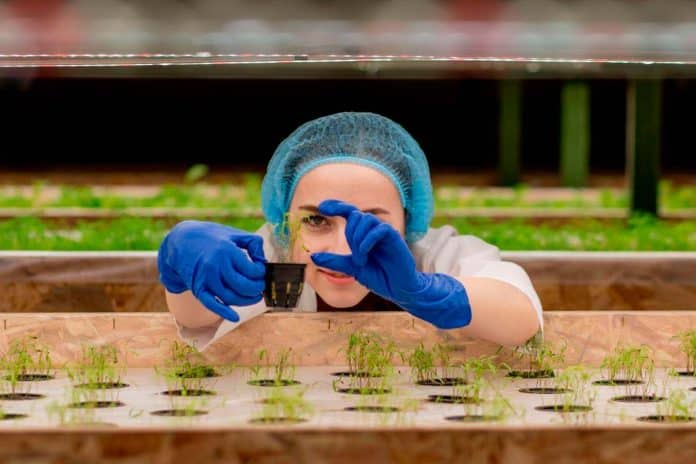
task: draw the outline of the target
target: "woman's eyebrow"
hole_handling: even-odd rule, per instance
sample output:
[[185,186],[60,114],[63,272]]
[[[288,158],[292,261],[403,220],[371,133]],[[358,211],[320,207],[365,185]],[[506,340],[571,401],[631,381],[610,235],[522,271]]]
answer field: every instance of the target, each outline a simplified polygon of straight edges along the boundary
[[[389,216],[390,212],[384,209],[379,207],[369,208],[361,211],[366,213],[370,213],[376,215],[381,214]],[[298,207],[298,209],[308,211],[312,213],[321,214],[317,206],[309,204],[307,205],[302,205]]]
[[314,213],[319,213],[318,207],[314,205],[301,205],[303,206],[299,206],[298,209],[303,210],[305,210]]

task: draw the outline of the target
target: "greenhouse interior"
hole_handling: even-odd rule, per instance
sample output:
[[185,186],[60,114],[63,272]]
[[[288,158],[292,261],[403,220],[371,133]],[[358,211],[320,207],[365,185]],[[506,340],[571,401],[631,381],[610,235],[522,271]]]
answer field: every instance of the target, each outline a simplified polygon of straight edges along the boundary
[[242,0],[7,0],[0,3],[0,105],[3,115],[0,181],[0,463],[315,463],[620,463],[689,462],[696,453],[696,158],[690,137],[696,100],[696,4],[688,0],[643,1],[613,0],[246,1]]

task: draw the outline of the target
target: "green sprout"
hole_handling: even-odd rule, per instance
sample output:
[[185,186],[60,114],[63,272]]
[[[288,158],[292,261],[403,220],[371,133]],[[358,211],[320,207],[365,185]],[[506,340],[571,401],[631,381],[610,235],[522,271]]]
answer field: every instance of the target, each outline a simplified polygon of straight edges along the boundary
[[420,343],[409,355],[407,359],[408,364],[411,369],[412,375],[415,379],[417,383],[425,383],[430,382],[437,377],[437,370],[435,366],[434,356],[432,352],[425,349],[423,343]]
[[532,378],[537,379],[537,386],[543,386],[545,379],[554,377],[556,370],[565,362],[565,353],[567,346],[565,342],[560,348],[556,348],[552,343],[544,341],[540,336],[536,336],[529,339],[526,344],[516,349],[512,354],[525,366],[525,370],[513,370],[507,366],[509,371],[508,376],[513,377]]
[[257,363],[250,368],[251,377],[248,383],[252,385],[261,386],[283,386],[296,385],[300,383],[295,378],[296,370],[296,366],[291,362],[293,353],[291,348],[286,349],[282,349],[276,353],[274,360],[267,350],[263,349],[258,352],[257,357]]
[[[345,351],[348,368],[350,375],[344,378],[339,378],[333,382],[334,390],[352,393],[368,394],[375,393],[383,393],[391,390],[391,385],[396,372],[391,360],[399,353],[394,342],[390,340],[385,340],[376,334],[358,331],[350,334],[347,348],[339,351]],[[347,378],[348,386],[344,387]]]
[[214,367],[207,363],[202,353],[193,346],[174,340],[169,343],[169,349],[170,355],[164,366],[155,367],[155,372],[166,381],[168,389],[165,393],[171,396],[192,396],[211,395],[215,393],[204,389],[206,379],[218,377],[222,373],[229,373],[234,367],[218,366]]
[[690,329],[692,330],[687,330],[680,333],[676,336],[680,342],[680,348],[686,358],[686,364],[685,375],[696,375],[696,330]]
[[487,355],[481,355],[483,356],[466,359],[461,365],[465,380],[468,383],[482,378],[486,374],[495,374],[498,368],[494,362],[496,355],[485,356]]
[[163,379],[167,386],[167,390],[161,393],[167,397],[169,404],[169,409],[149,412],[151,415],[181,418],[191,418],[206,414],[210,400],[216,393],[209,389],[211,384],[217,377],[233,372],[234,366],[211,366],[206,360],[203,354],[194,346],[174,340],[169,342],[169,357],[163,366],[155,367],[155,372]]
[[469,400],[460,402],[464,410],[464,416],[454,416],[448,417],[448,420],[461,421],[502,421],[512,416],[520,415],[523,411],[516,410],[509,400],[498,390],[490,380],[482,377],[477,377],[465,385],[457,386],[459,393]]
[[76,361],[66,366],[67,374],[73,384],[77,387],[88,389],[106,389],[117,388],[125,386],[120,380],[126,369],[125,364],[120,361],[118,349],[112,345],[102,345],[98,346],[90,345],[83,345],[80,358]]
[[28,336],[11,341],[8,350],[0,359],[0,390],[12,396],[19,395],[28,395],[32,387],[31,381],[38,380],[47,380],[53,378],[52,371],[52,364],[48,347],[39,343],[35,337]]
[[279,262],[284,263],[291,262],[293,252],[297,244],[306,252],[310,252],[302,240],[302,229],[303,225],[311,215],[307,214],[303,214],[298,217],[286,211],[280,224],[276,225],[275,229],[278,233],[281,245],[280,249]]
[[96,410],[101,408],[119,407],[125,405],[118,400],[119,389],[103,388],[84,388],[80,387],[67,388],[65,398],[62,402],[52,401],[45,408],[49,419],[57,421],[59,425],[90,425],[100,424],[96,417]]
[[589,382],[591,375],[589,370],[584,365],[573,365],[561,370],[554,378],[554,387],[563,393],[560,394],[561,403],[554,405],[556,409],[562,412],[572,412],[573,408],[579,407],[584,408],[591,408],[593,403],[596,398],[596,392],[590,386]]
[[303,397],[307,389],[288,390],[282,388],[274,387],[269,389],[267,394],[262,401],[263,405],[260,412],[252,421],[259,423],[278,423],[299,422],[303,421],[314,412],[314,407]]
[[450,345],[446,344],[436,344],[433,348],[434,355],[438,361],[439,366],[440,370],[440,379],[453,379],[455,376],[453,371],[454,369],[452,365],[452,352],[454,351],[454,347]]
[[654,361],[650,348],[644,345],[638,346],[618,346],[604,358],[600,366],[601,371],[606,378],[606,383],[613,385],[625,384],[626,388],[626,395],[634,396],[640,393],[643,396],[647,396],[648,391],[654,384]]
[[96,408],[73,408],[54,400],[47,404],[45,408],[49,420],[57,422],[60,426],[86,424],[93,424],[97,422],[96,417]]
[[66,407],[76,409],[93,409],[122,406],[118,399],[121,391],[117,388],[107,388],[107,386],[89,387],[85,384],[69,389],[70,401]]
[[671,422],[683,422],[693,420],[693,416],[696,410],[696,399],[690,399],[685,390],[673,390],[669,395],[665,402],[656,403],[656,414],[660,421]]
[[482,401],[482,398],[485,392],[484,389],[491,386],[490,382],[485,378],[485,374],[495,374],[497,367],[493,362],[494,356],[486,356],[485,355],[475,358],[470,358],[460,364],[459,368],[463,374],[461,381],[452,383],[452,390],[451,395],[430,395],[430,401],[436,402],[459,403],[470,403],[474,404]]

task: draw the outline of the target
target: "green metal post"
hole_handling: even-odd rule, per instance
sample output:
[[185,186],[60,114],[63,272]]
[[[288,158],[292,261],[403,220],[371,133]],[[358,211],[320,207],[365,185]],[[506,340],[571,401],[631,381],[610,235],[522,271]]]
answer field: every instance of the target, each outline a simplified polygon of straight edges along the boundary
[[501,80],[500,85],[499,150],[499,177],[501,185],[516,185],[520,179],[521,126],[522,122],[522,83],[518,80]]
[[589,170],[590,132],[590,91],[588,82],[574,81],[564,83],[561,93],[561,158],[560,162],[561,180],[564,186],[580,188],[587,185]]
[[631,212],[643,212],[658,215],[658,195],[661,119],[661,80],[633,80],[628,82],[627,97],[627,170]]

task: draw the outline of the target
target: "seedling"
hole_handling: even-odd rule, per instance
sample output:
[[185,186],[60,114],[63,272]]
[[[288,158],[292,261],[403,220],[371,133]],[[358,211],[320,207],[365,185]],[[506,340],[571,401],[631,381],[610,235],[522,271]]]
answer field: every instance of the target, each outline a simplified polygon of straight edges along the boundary
[[126,368],[119,358],[119,353],[117,347],[110,345],[102,345],[98,346],[88,345],[84,345],[79,359],[75,362],[66,366],[67,375],[75,387],[95,390],[127,387],[127,384],[121,382],[121,378],[124,373]]
[[596,397],[596,392],[589,387],[590,374],[587,368],[581,365],[569,366],[559,372],[554,378],[554,386],[558,391],[562,392],[556,401],[553,405],[543,406],[537,407],[538,410],[550,411],[566,413],[571,412],[587,412],[592,410],[592,405]]
[[4,380],[12,382],[22,382],[40,380],[48,380],[53,379],[52,364],[48,347],[38,342],[36,337],[32,336],[22,338],[11,341],[8,351],[2,358],[0,366],[3,372],[3,376]]
[[90,426],[102,424],[97,418],[96,410],[103,408],[114,408],[126,406],[118,400],[119,389],[103,389],[77,388],[73,387],[67,389],[63,402],[51,401],[46,407],[46,412],[50,420],[55,420],[60,425],[86,425]]
[[459,379],[454,376],[452,362],[452,353],[454,350],[453,346],[445,344],[436,344],[433,348],[434,354],[438,362],[440,371],[440,380],[446,382],[451,379],[456,383]]
[[334,390],[344,393],[372,394],[387,393],[391,390],[392,379],[395,375],[395,369],[391,361],[398,353],[394,342],[384,340],[376,334],[358,331],[351,334],[345,352],[350,375],[338,379],[333,382]]
[[1,398],[7,400],[14,400],[37,399],[43,396],[30,393],[33,380],[52,380],[50,355],[46,347],[38,343],[35,337],[29,337],[13,340],[10,344],[8,351],[0,360],[0,368],[1,374],[0,384]]
[[52,401],[45,408],[49,420],[57,422],[61,426],[69,425],[88,424],[92,424],[96,422],[96,412],[95,408],[72,408],[65,404],[60,403],[57,401]]
[[696,363],[696,330],[693,329],[682,332],[676,336],[680,342],[680,349],[684,354],[686,359],[685,366],[685,370],[677,373],[680,375],[691,376],[695,375]]
[[290,348],[276,352],[275,363],[268,351],[264,349],[258,352],[256,365],[250,368],[251,378],[248,383],[251,385],[274,387],[296,385],[301,383],[295,379],[296,366],[291,362],[292,354],[292,349]]
[[169,409],[150,411],[151,415],[157,416],[189,418],[207,414],[206,408],[209,403],[209,398],[217,394],[210,389],[209,383],[217,377],[231,372],[235,366],[212,366],[207,363],[202,353],[193,346],[175,340],[170,342],[169,349],[170,355],[164,366],[155,368],[156,373],[163,378],[167,386],[167,390],[161,393],[168,399]]
[[463,362],[461,366],[464,374],[464,377],[467,383],[483,378],[484,375],[489,374],[495,374],[497,370],[497,365],[493,362],[495,355],[487,356],[484,355],[477,358],[470,358]]
[[426,384],[431,382],[437,375],[437,370],[435,366],[434,357],[432,352],[425,349],[423,343],[420,343],[408,357],[407,361],[409,366],[411,369],[412,376],[418,384]]
[[604,358],[600,367],[606,379],[598,381],[594,384],[615,386],[620,385],[625,385],[625,396],[614,398],[619,401],[653,401],[657,399],[654,393],[655,386],[654,367],[654,361],[650,348],[644,345],[639,346],[618,346],[608,355]]
[[411,368],[412,375],[419,385],[429,385],[433,386],[448,385],[455,385],[464,383],[464,379],[460,376],[455,375],[455,367],[452,363],[451,356],[453,350],[452,346],[444,344],[434,344],[433,351],[428,351],[421,342],[405,360]]
[[530,378],[537,379],[537,386],[541,387],[544,383],[544,379],[554,378],[556,369],[564,363],[565,359],[565,351],[567,347],[565,343],[559,348],[554,347],[550,342],[546,342],[539,336],[535,336],[528,341],[525,345],[519,348],[514,352],[514,356],[519,359],[526,368],[525,370],[509,370],[508,376],[513,377]]
[[569,366],[562,370],[555,378],[555,387],[564,391],[561,396],[562,400],[563,411],[567,411],[575,406],[582,406],[591,408],[593,403],[596,398],[596,391],[591,388],[589,382],[591,375],[588,369],[580,364],[573,366]]
[[89,387],[85,388],[83,386],[70,389],[70,395],[71,399],[67,406],[68,408],[79,409],[90,409],[111,408],[124,406],[124,404],[118,400],[120,390],[116,388],[95,388]]
[[207,379],[217,377],[223,372],[227,373],[232,370],[234,366],[228,367],[219,366],[215,367],[208,364],[202,354],[193,346],[175,340],[170,342],[170,356],[163,367],[155,367],[156,373],[164,379],[169,389],[162,393],[171,396],[198,396],[213,395],[214,392],[204,389]]
[[470,395],[471,401],[462,402],[464,413],[465,414],[445,417],[448,421],[463,422],[504,421],[511,416],[521,415],[521,412],[516,410],[507,398],[504,397],[494,386],[491,382],[483,378],[478,378],[467,385],[456,387],[463,389],[464,395]]
[[250,421],[253,423],[285,423],[283,424],[303,422],[307,420],[307,416],[311,415],[314,409],[310,403],[303,398],[307,388],[289,391],[286,389],[275,387],[268,390],[269,392],[262,401],[263,405],[260,412],[255,418]]
[[689,422],[695,420],[694,416],[696,413],[696,399],[690,399],[684,390],[674,390],[669,395],[665,402],[656,404],[656,415],[652,416],[642,416],[637,419],[641,421],[654,422]]
[[488,381],[483,377],[487,374],[494,374],[498,368],[493,362],[494,356],[483,356],[476,358],[470,358],[465,361],[459,366],[464,376],[457,379],[461,380],[454,384],[450,395],[429,395],[429,401],[439,403],[470,403],[474,404],[481,401],[484,387],[490,386]]
[[294,249],[298,246],[307,253],[309,250],[304,243],[302,237],[302,233],[303,225],[308,223],[312,216],[309,214],[304,214],[297,216],[288,212],[286,212],[281,223],[275,226],[275,229],[281,245],[279,259],[280,263],[291,263]]

